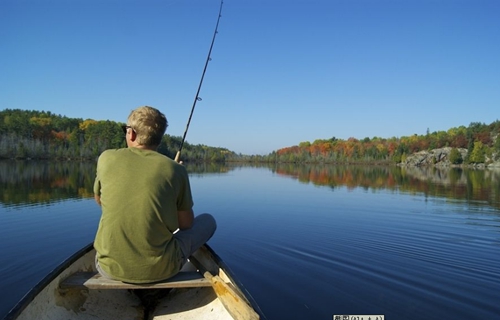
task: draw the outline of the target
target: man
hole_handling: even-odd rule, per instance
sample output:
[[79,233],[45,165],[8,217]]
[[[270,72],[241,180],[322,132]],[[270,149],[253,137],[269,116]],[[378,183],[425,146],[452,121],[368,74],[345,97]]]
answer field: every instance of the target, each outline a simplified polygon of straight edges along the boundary
[[204,214],[194,217],[192,196],[187,172],[183,166],[156,151],[168,125],[166,117],[155,108],[144,106],[132,111],[128,118],[127,125],[123,127],[128,148],[106,150],[99,157],[94,188],[95,200],[101,207],[102,213],[94,244],[96,251],[96,265],[99,272],[105,277],[131,283],[146,283],[164,280],[176,274],[190,255],[211,238],[216,228],[216,222],[210,214]]

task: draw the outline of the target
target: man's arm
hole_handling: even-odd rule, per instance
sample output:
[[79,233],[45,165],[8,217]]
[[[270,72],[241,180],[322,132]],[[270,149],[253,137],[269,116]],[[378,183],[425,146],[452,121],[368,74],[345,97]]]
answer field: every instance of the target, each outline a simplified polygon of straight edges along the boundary
[[185,211],[178,211],[178,219],[179,229],[182,230],[190,229],[192,226],[194,219],[194,213],[192,209],[191,210]]
[[94,193],[94,198],[98,205],[101,205],[100,196],[101,195],[95,194]]

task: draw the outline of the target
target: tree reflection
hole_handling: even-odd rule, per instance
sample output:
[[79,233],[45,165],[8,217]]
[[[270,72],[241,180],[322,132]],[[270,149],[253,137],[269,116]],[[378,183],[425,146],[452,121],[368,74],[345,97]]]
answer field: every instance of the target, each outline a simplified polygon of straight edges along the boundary
[[[193,176],[212,174],[225,174],[237,168],[246,167],[264,167],[278,175],[290,177],[301,183],[327,187],[334,189],[338,187],[371,189],[387,189],[407,193],[420,193],[424,195],[469,201],[479,201],[487,203],[494,207],[500,208],[500,170],[479,170],[455,168],[379,166],[353,165],[349,166],[281,164],[265,165],[256,165],[205,163],[201,164],[186,164],[187,172]],[[55,202],[69,199],[93,197],[93,188],[96,166],[96,162],[13,161],[0,161],[0,203],[10,206]]]
[[[96,171],[96,163],[91,161],[22,161],[6,160],[0,162],[0,203],[10,206],[24,205],[29,204],[48,204],[68,199],[89,198],[93,198],[93,187]],[[201,164],[189,164],[185,166],[190,174],[196,175],[214,173],[224,173],[232,169],[217,163],[203,163]]]
[[324,186],[334,188],[340,186],[349,188],[380,189],[396,190],[407,193],[421,193],[427,196],[434,196],[469,201],[483,201],[495,207],[500,208],[500,169],[490,169],[480,170],[456,168],[420,167],[378,166],[360,166],[307,165],[279,164],[270,169],[277,174],[294,178],[303,183],[311,183],[318,186]]
[[73,198],[87,198],[93,196],[92,190],[93,182],[95,175],[95,163],[91,162],[61,162],[39,161],[0,161],[0,185],[1,203],[8,205],[20,205],[38,203],[49,203]]

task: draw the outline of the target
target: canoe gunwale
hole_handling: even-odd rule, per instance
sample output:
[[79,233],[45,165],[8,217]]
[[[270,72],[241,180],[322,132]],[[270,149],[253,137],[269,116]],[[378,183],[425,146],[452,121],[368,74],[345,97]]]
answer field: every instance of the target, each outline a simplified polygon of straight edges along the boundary
[[7,320],[16,319],[21,313],[35,298],[38,294],[61,274],[65,270],[74,263],[80,258],[87,253],[93,250],[93,241],[91,243],[83,247],[61,263],[24,295],[21,299],[9,312],[3,320]]
[[213,257],[215,261],[225,273],[228,278],[229,278],[233,285],[235,290],[240,293],[243,298],[245,298],[246,302],[258,313],[261,319],[266,319],[262,311],[259,306],[256,302],[253,297],[243,284],[239,280],[239,279],[235,277],[234,273],[231,269],[217,253],[206,243],[205,246]]

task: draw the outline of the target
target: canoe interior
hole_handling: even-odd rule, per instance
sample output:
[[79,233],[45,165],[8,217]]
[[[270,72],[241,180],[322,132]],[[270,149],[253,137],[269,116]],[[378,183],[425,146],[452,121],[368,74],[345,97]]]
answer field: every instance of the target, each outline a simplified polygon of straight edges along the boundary
[[[143,319],[161,320],[166,319],[233,319],[219,300],[211,287],[152,289],[114,289],[60,288],[60,283],[71,275],[77,272],[96,272],[95,265],[95,251],[92,243],[81,250],[64,262],[29,292],[10,312],[5,319],[94,319],[132,319],[136,320]],[[238,283],[234,279],[229,269],[210,247],[204,246],[195,255],[197,259],[204,259],[210,270],[232,285],[242,298],[260,314],[260,310],[246,290]],[[196,268],[189,263],[181,271],[195,272]],[[208,255],[209,261],[205,260]]]

